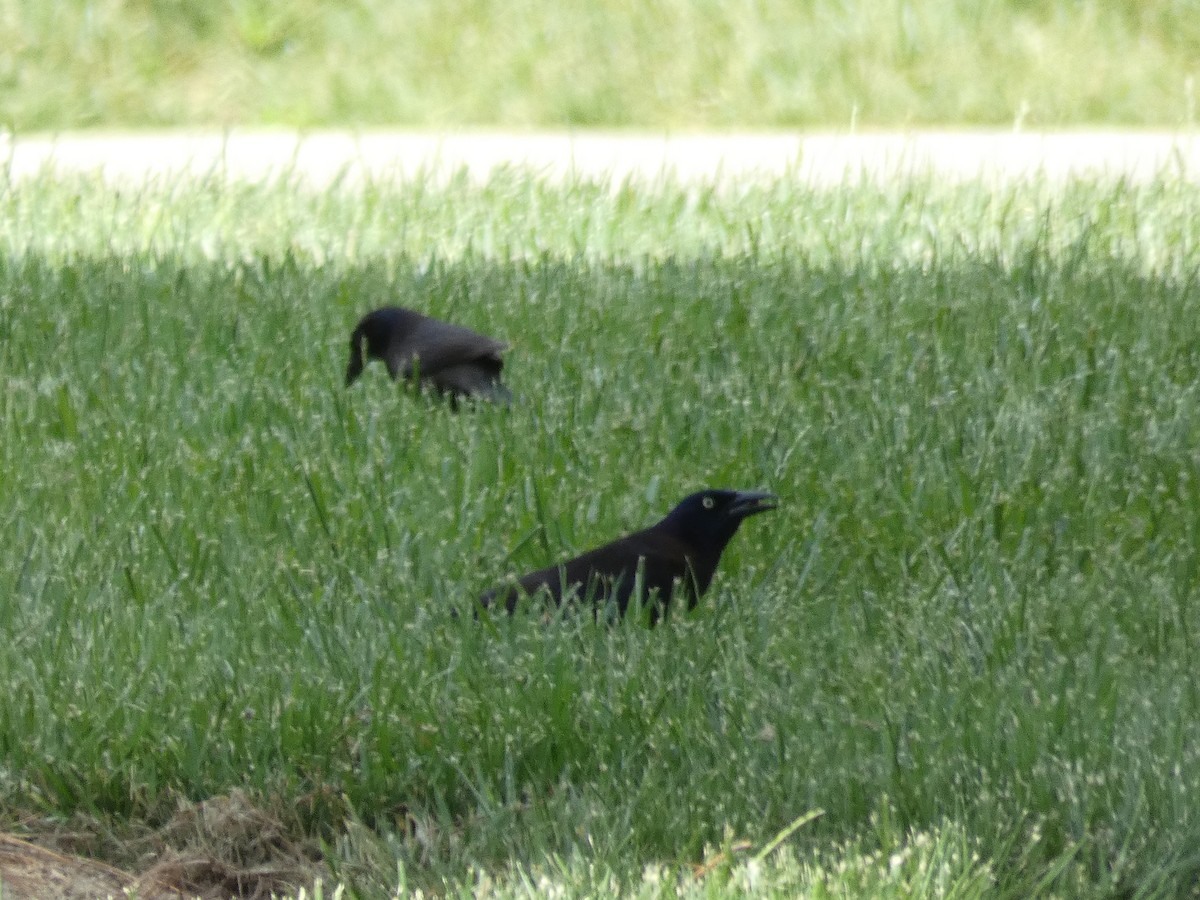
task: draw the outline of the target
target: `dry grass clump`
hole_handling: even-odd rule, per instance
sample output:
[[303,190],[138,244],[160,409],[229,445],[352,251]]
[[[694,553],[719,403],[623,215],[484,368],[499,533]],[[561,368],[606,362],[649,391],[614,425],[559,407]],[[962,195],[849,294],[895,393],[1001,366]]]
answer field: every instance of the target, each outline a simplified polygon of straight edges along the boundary
[[317,878],[327,874],[314,843],[295,838],[277,815],[254,802],[246,792],[235,790],[199,803],[181,802],[175,815],[160,829],[128,842],[119,855],[144,861],[131,873],[70,852],[67,847],[96,843],[77,831],[50,830],[34,839],[59,848],[54,850],[11,834],[0,834],[0,882],[5,900],[63,900],[130,895],[146,900],[189,897],[216,900],[239,898],[253,900],[288,893],[313,884]]

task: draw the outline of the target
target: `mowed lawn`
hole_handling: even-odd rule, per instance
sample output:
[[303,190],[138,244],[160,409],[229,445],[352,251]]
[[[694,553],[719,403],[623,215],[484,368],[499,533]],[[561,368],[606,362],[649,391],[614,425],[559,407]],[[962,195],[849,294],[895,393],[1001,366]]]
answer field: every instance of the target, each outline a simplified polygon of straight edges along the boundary
[[[181,803],[238,795],[269,812],[293,840],[319,847],[309,872],[375,897],[405,887],[457,892],[675,895],[904,896],[1170,895],[1196,889],[1200,861],[1200,696],[1197,595],[1200,529],[1200,189],[1178,183],[852,186],[817,193],[785,182],[728,189],[544,184],[511,172],[483,185],[378,185],[314,193],[290,185],[159,184],[118,192],[87,181],[6,183],[0,191],[0,805],[6,830],[105,833],[96,851],[118,865],[138,865],[137,837],[165,825]],[[774,490],[782,506],[743,525],[699,609],[659,627],[451,616],[492,584],[656,521],[682,496],[705,485]],[[363,311],[399,302],[507,339],[513,406],[460,410],[403,392],[376,366],[350,391],[342,386],[349,330]]]

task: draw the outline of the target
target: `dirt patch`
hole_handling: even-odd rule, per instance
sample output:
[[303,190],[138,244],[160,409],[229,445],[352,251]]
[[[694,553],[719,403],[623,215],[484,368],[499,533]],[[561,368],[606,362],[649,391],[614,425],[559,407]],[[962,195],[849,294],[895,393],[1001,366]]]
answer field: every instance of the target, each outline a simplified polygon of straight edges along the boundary
[[329,876],[315,842],[294,839],[281,821],[238,790],[200,803],[181,803],[174,817],[162,828],[130,843],[124,854],[145,861],[131,873],[82,856],[38,844],[78,843],[80,832],[25,835],[0,834],[0,883],[4,900],[82,900],[88,898],[135,896],[143,900],[157,900],[246,898],[256,900],[293,892]]

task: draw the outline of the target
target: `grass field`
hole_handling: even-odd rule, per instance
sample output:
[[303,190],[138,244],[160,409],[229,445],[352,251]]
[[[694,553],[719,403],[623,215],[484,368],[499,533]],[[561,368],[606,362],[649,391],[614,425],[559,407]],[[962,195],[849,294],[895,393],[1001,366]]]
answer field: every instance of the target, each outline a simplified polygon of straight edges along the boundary
[[838,0],[639,4],[618,0],[570,4],[465,0],[429,3],[232,0],[199,4],[183,0],[0,0],[0,124],[21,132],[89,127],[195,125],[373,126],[634,127],[658,129],[966,125],[1054,128],[1078,124],[1174,127],[1195,124],[1200,52],[1200,19],[1193,0]]
[[[276,845],[234,849],[246,867],[286,845],[298,870],[376,897],[402,886],[447,892],[675,895],[888,896],[1172,895],[1195,889],[1200,872],[1200,699],[1197,684],[1200,398],[1198,188],[1176,183],[857,188],[815,193],[783,183],[725,191],[667,185],[612,190],[585,182],[555,190],[511,172],[481,187],[380,186],[315,194],[290,187],[179,183],[115,192],[90,182],[34,180],[0,188],[0,684],[0,828],[91,837],[84,849],[127,867],[185,803],[239,796],[279,826]],[[773,489],[783,506],[742,528],[702,606],[658,629],[523,617],[487,624],[448,615],[490,584],[655,520],[681,496],[704,485]],[[514,406],[459,412],[401,392],[376,371],[349,392],[341,386],[346,336],[361,311],[399,301],[508,338]]]

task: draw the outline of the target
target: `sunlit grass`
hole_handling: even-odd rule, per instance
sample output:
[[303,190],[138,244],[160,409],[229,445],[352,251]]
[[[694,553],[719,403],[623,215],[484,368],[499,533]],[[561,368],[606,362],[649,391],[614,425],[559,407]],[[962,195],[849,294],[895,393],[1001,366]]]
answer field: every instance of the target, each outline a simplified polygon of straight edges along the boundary
[[[1185,185],[903,186],[815,192],[782,183],[730,192],[663,185],[612,191],[588,183],[553,189],[511,172],[482,188],[370,186],[357,193],[186,183],[117,194],[92,183],[21,182],[0,193],[0,569],[5,599],[0,605],[0,806],[14,822],[27,814],[157,824],[176,804],[242,789],[292,810],[295,832],[325,837],[334,874],[369,891],[394,891],[399,866],[413,886],[471,890],[487,877],[504,896],[544,877],[579,894],[609,881],[642,894],[728,852],[701,884],[737,893],[759,871],[783,892],[822,894],[820,871],[858,873],[841,894],[894,892],[937,862],[954,891],[928,882],[928,896],[1178,890],[1196,879],[1197,701],[1195,592],[1200,521],[1196,189]],[[742,528],[701,608],[656,630],[518,618],[489,625],[448,615],[493,582],[654,521],[682,495],[702,485],[773,489],[784,505]],[[452,411],[402,394],[377,371],[347,392],[340,384],[349,329],[361,311],[399,301],[509,339],[513,407]],[[823,810],[754,870],[746,861],[799,816]]]

